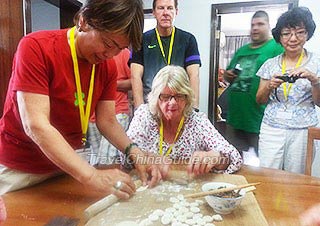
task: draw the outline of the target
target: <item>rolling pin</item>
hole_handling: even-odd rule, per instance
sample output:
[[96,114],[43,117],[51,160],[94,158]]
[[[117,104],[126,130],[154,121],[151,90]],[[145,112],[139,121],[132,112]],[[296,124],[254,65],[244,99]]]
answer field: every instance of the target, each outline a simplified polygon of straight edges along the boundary
[[[85,220],[88,221],[88,220],[107,208],[117,202],[120,199],[118,197],[112,194],[111,194],[91,205],[84,211]],[[184,185],[188,184],[190,179],[193,179],[187,175],[186,171],[176,170],[169,170],[166,180],[167,180],[171,181],[175,183]],[[142,186],[142,181],[140,180],[135,180],[134,182],[136,187],[136,189]]]
[[[115,203],[119,200],[119,198],[113,194],[111,194],[91,205],[86,209],[85,208],[84,215],[86,221],[87,221],[91,218]],[[137,190],[142,184],[142,182],[141,180],[138,180],[134,181]]]

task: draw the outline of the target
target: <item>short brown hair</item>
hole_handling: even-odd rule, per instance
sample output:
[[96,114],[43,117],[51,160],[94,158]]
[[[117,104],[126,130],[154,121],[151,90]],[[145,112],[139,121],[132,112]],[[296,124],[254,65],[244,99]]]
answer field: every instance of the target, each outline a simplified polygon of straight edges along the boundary
[[[155,10],[156,6],[156,4],[157,0],[153,0],[153,10]],[[178,0],[174,0],[174,5],[177,10],[178,4]]]
[[81,15],[86,22],[86,23],[95,29],[101,31],[113,33],[119,33],[127,35],[132,47],[135,51],[141,48],[143,28],[144,21],[143,4],[142,0],[87,0],[85,4],[79,11],[76,15],[74,20],[77,25],[78,20]]
[[260,11],[256,11],[252,17],[252,19],[257,18],[265,18],[267,22],[268,21],[269,23],[269,18],[268,13],[262,10],[258,10]]

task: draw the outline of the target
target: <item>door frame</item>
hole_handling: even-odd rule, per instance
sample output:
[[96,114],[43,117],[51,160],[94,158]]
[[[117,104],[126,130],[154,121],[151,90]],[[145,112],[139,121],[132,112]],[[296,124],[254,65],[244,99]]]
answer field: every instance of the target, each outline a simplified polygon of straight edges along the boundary
[[208,116],[209,120],[215,125],[217,121],[217,110],[218,87],[219,54],[220,39],[221,23],[221,14],[237,13],[248,12],[254,12],[258,10],[264,10],[278,7],[280,5],[288,5],[288,9],[299,6],[298,5],[299,0],[266,0],[262,1],[242,2],[229,3],[211,4],[211,24],[210,47],[210,54],[209,77]]

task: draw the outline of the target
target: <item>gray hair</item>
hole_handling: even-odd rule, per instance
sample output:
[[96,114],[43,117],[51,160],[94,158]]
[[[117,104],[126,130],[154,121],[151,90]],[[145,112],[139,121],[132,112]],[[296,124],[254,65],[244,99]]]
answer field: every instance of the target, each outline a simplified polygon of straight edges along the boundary
[[191,113],[194,99],[194,94],[191,88],[188,75],[185,69],[179,66],[168,65],[161,69],[156,75],[153,81],[151,91],[148,96],[149,108],[151,113],[156,117],[161,118],[161,112],[158,104],[159,96],[163,90],[166,86],[175,93],[184,94],[187,96],[186,101],[186,105],[184,111],[184,117]]

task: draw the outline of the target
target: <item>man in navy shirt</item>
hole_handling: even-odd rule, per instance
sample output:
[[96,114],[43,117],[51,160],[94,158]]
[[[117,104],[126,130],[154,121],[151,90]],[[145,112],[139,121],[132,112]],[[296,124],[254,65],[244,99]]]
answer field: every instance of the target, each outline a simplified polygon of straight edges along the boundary
[[194,92],[195,98],[194,108],[197,108],[199,104],[199,68],[201,64],[197,43],[195,37],[190,33],[174,27],[173,23],[178,11],[177,7],[178,3],[177,0],[153,0],[153,14],[158,22],[156,28],[148,31],[143,34],[143,41],[141,50],[137,52],[133,52],[130,60],[132,87],[134,102],[134,106],[137,107],[142,103],[146,102],[147,96],[151,89],[151,85],[154,77],[161,68],[169,64],[181,66],[185,68],[189,76],[191,86]]

